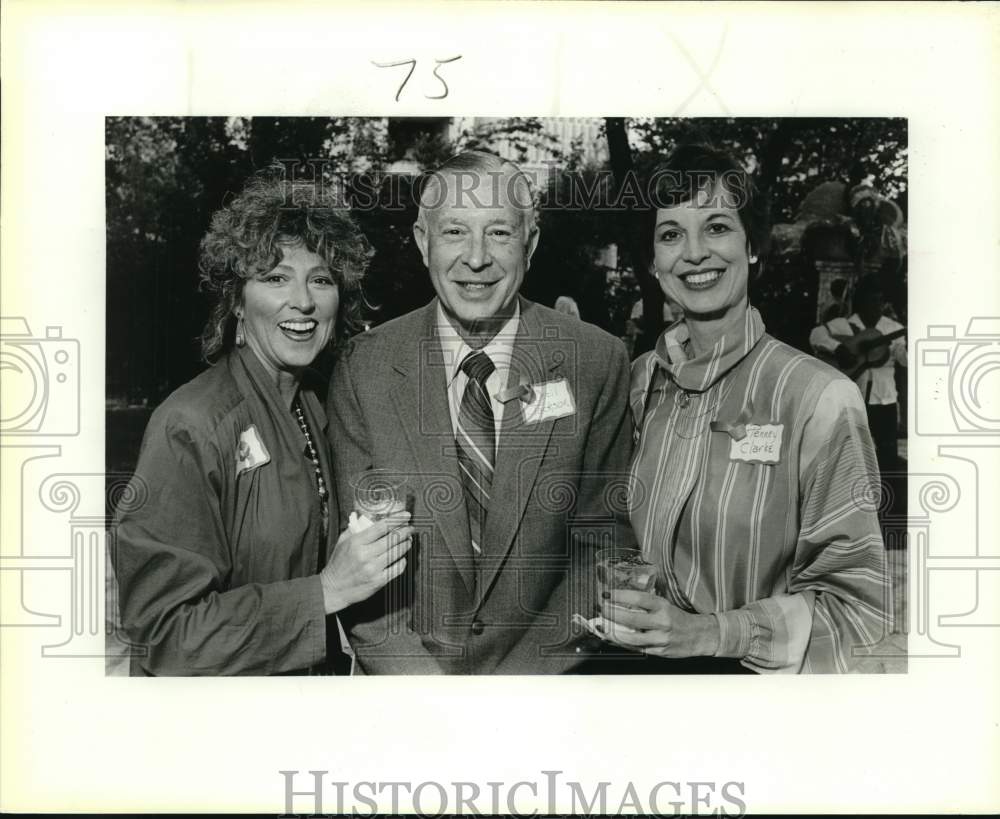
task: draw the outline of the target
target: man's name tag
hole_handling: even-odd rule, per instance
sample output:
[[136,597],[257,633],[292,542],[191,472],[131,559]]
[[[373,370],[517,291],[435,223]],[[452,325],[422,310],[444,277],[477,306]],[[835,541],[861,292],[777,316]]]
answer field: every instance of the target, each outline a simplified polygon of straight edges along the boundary
[[746,435],[738,440],[732,440],[730,446],[730,459],[747,462],[770,463],[779,463],[780,457],[784,424],[747,424],[745,427]]
[[531,385],[532,395],[530,399],[522,404],[523,419],[525,424],[534,424],[551,419],[555,419],[575,414],[575,403],[566,378],[557,380]]
[[270,457],[262,441],[255,425],[252,425],[241,433],[237,453],[237,476],[243,472],[252,470],[269,462]]

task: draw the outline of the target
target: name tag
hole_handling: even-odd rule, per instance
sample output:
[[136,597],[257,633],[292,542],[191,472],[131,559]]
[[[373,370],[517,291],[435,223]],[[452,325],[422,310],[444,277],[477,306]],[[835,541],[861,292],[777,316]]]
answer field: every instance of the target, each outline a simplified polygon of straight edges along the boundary
[[255,425],[252,425],[241,433],[237,453],[237,475],[256,468],[270,462],[270,457],[260,437]]
[[767,424],[763,425],[747,424],[745,427],[746,435],[740,439],[731,441],[730,459],[747,462],[770,463],[779,463],[783,431],[783,424]]
[[546,420],[559,418],[575,414],[575,403],[566,378],[557,380],[531,385],[531,390],[533,394],[530,399],[522,404],[522,411],[525,424],[535,424]]

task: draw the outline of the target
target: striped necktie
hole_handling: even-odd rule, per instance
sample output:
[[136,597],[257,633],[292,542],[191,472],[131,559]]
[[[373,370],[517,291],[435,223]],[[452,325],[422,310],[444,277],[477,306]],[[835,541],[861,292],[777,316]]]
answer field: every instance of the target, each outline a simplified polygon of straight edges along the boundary
[[460,366],[468,378],[459,410],[456,438],[460,471],[468,514],[471,540],[474,556],[481,554],[482,535],[488,511],[495,459],[495,425],[492,405],[486,386],[486,381],[496,368],[487,354],[480,350],[472,352],[465,357]]

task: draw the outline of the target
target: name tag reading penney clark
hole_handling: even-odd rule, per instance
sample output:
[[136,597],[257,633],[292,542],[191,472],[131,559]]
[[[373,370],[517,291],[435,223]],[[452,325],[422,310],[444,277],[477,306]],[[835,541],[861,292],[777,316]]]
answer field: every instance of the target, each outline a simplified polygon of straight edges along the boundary
[[533,393],[532,398],[522,404],[522,411],[525,424],[535,424],[546,420],[559,418],[575,414],[575,402],[566,379],[559,379],[530,386]]
[[747,424],[745,428],[747,434],[740,439],[731,441],[730,452],[730,459],[748,462],[771,463],[778,463],[780,459],[783,429],[784,424],[767,424],[763,425]]

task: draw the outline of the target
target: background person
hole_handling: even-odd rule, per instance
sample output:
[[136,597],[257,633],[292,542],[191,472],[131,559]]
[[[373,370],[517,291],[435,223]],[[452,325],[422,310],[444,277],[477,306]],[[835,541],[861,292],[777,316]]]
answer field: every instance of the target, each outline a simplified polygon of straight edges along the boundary
[[[644,309],[642,299],[637,299],[630,311],[629,317],[626,321],[625,334],[623,340],[626,346],[631,361],[634,357],[637,344],[642,332]],[[662,321],[664,326],[668,326],[683,317],[683,310],[679,304],[666,298],[662,306]]]
[[579,307],[576,302],[572,297],[561,295],[556,300],[554,307],[556,311],[578,319],[580,318],[580,312]]
[[822,317],[824,322],[836,318],[848,315],[849,311],[847,299],[847,280],[842,278],[837,278],[830,283],[830,292],[831,298],[827,305],[823,310]]
[[[887,343],[887,352],[882,363],[861,369],[854,379],[864,399],[870,430],[875,446],[880,471],[885,475],[898,470],[898,433],[899,409],[895,367],[907,367],[907,357],[905,337],[898,337]],[[834,318],[816,327],[810,335],[810,342],[815,352],[831,355],[847,362],[854,362],[851,358],[844,358],[845,348],[843,341],[867,329],[873,329],[885,337],[903,329],[903,325],[884,314],[883,291],[877,275],[869,274],[859,278],[854,294],[855,311],[848,317]]]
[[120,512],[116,522],[115,571],[118,579],[122,623],[130,639],[148,653],[133,659],[133,672],[158,675],[330,673],[346,671],[335,613],[375,592],[402,571],[410,541],[404,513],[357,534],[343,533],[334,545],[338,509],[327,439],[328,421],[315,391],[324,384],[309,367],[338,334],[343,339],[358,314],[361,282],[367,259],[367,244],[345,212],[326,207],[288,208],[290,187],[276,175],[253,178],[240,196],[216,214],[201,247],[202,282],[216,300],[202,338],[202,350],[213,366],[171,394],[155,412],[147,427],[134,479],[136,493],[148,495],[148,500]]

